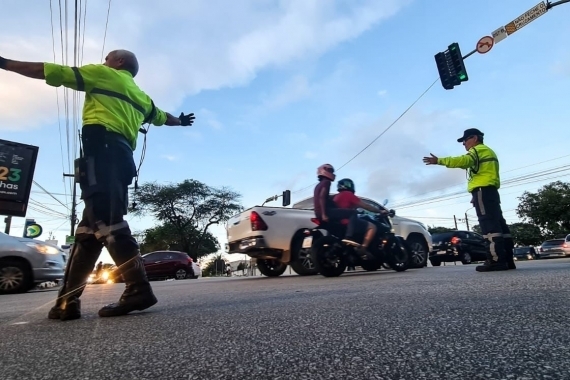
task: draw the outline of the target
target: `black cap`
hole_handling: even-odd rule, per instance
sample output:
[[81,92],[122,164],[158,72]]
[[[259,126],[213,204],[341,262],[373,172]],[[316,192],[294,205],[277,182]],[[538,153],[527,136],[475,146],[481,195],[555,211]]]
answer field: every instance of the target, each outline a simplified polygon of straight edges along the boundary
[[465,129],[463,136],[456,141],[461,142],[462,142],[468,138],[474,136],[484,136],[484,133],[483,133],[479,130],[475,128],[471,128],[466,130]]

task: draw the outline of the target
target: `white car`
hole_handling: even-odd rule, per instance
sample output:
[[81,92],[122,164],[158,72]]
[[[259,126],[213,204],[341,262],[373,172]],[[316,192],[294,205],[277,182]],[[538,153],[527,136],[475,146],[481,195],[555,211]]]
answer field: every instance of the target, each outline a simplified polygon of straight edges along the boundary
[[38,240],[20,237],[11,236],[0,232],[0,294],[21,293],[31,290],[35,285],[43,282],[60,280],[64,278],[65,257],[62,249],[54,245]]
[[[310,220],[315,218],[313,207],[313,198],[311,197],[293,205],[292,208],[255,206],[229,219],[226,226],[228,242],[227,249],[229,254],[246,254],[255,259],[259,270],[265,276],[279,276],[284,273],[288,264],[298,275],[313,275],[317,273],[315,268],[310,258],[310,243],[304,243],[306,229],[313,229],[317,225]],[[412,249],[412,267],[420,267],[427,266],[427,258],[432,245],[431,236],[424,225],[419,222],[406,218],[395,216],[392,220],[395,233],[403,237],[410,245]],[[363,201],[380,208],[380,204],[368,198],[360,197]]]

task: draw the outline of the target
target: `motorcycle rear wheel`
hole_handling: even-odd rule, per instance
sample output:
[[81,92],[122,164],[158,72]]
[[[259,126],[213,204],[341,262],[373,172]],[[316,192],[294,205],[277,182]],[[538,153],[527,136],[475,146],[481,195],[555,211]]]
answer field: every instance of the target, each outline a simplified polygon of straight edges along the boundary
[[395,237],[395,241],[391,245],[391,251],[389,255],[388,261],[389,267],[397,272],[402,272],[407,270],[410,265],[411,249],[408,244],[403,238],[398,236],[399,237]]
[[344,248],[337,239],[331,236],[325,236],[314,241],[311,250],[311,258],[315,267],[322,276],[329,277],[338,277],[347,269],[347,261],[344,255]]

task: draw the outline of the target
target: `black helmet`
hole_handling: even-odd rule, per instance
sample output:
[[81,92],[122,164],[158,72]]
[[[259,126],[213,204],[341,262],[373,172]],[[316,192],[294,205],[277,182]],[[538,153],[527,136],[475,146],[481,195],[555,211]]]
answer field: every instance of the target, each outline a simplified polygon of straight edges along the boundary
[[337,183],[337,189],[339,192],[342,191],[349,191],[353,193],[355,192],[355,187],[354,183],[351,179],[345,178],[340,180]]

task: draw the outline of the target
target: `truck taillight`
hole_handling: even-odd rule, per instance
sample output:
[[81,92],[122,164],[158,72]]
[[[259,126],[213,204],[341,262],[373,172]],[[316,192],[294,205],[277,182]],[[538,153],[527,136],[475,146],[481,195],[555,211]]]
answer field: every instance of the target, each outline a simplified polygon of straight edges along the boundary
[[461,243],[461,239],[457,237],[453,237],[451,240],[452,245],[453,244],[457,244]]
[[267,225],[266,224],[258,213],[254,211],[252,211],[250,217],[251,227],[252,231],[264,231],[268,229]]
[[318,227],[321,223],[321,221],[319,219],[315,218],[312,218],[310,219],[312,223],[316,224]]

